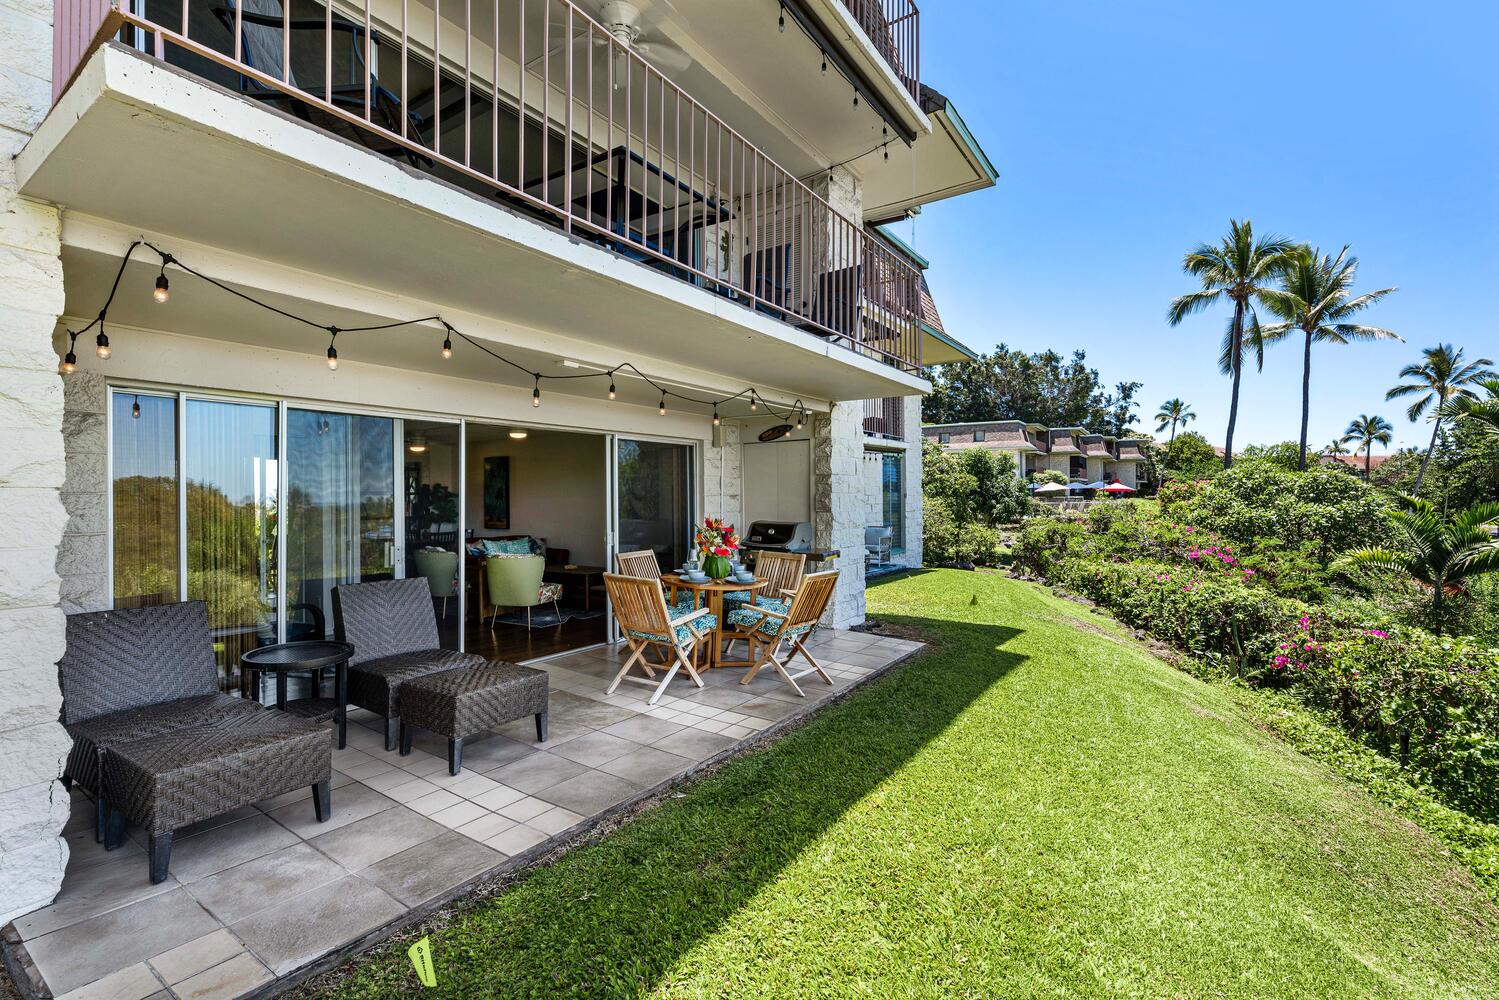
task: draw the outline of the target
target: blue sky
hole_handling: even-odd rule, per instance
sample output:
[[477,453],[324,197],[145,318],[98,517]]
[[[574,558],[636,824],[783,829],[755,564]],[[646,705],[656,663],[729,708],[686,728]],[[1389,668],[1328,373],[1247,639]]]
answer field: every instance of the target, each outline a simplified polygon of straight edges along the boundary
[[[952,98],[1002,175],[996,188],[933,206],[897,232],[933,261],[929,277],[948,330],[974,348],[1083,349],[1106,382],[1141,381],[1144,419],[1167,397],[1182,396],[1200,416],[1193,428],[1222,443],[1230,384],[1215,369],[1225,312],[1205,315],[1172,330],[1162,318],[1170,298],[1194,287],[1179,267],[1184,250],[1224,232],[1231,216],[1335,251],[1346,242],[1361,259],[1360,290],[1396,285],[1401,289],[1366,317],[1403,335],[1408,342],[1314,347],[1310,443],[1323,446],[1361,412],[1382,414],[1396,426],[1395,445],[1424,444],[1428,433],[1382,397],[1401,366],[1441,340],[1499,360],[1499,87],[1491,45],[1499,33],[1499,4],[1277,0],[1249,6],[1209,2],[1004,0],[978,3],[950,0],[923,9],[922,76]],[[1246,374],[1236,444],[1294,439],[1299,425],[1300,348],[1284,343],[1267,356],[1263,374]]]

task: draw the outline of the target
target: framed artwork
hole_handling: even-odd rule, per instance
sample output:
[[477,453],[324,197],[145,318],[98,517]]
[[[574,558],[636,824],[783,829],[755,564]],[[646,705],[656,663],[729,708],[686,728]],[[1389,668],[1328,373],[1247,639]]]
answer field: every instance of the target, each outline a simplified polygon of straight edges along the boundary
[[483,519],[485,528],[506,530],[510,527],[509,464],[509,456],[488,456],[484,458],[483,499]]

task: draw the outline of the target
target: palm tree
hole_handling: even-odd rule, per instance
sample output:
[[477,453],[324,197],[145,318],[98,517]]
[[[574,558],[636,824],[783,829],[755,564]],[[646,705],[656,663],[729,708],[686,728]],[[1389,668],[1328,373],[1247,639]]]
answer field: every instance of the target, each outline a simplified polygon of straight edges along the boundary
[[1399,571],[1432,589],[1432,623],[1434,630],[1440,634],[1447,591],[1460,589],[1463,581],[1499,570],[1499,540],[1491,538],[1485,526],[1499,520],[1499,502],[1482,503],[1457,514],[1446,522],[1434,503],[1405,494],[1398,494],[1401,509],[1391,513],[1391,523],[1404,541],[1403,549],[1367,548],[1348,552],[1335,566],[1342,570],[1362,567]]
[[1444,415],[1456,420],[1472,420],[1490,435],[1499,437],[1499,376],[1492,376],[1477,380],[1476,384],[1482,388],[1486,394],[1486,398],[1459,395],[1450,400],[1445,407],[1446,411]]
[[1391,388],[1386,395],[1387,400],[1409,395],[1420,394],[1407,410],[1407,416],[1414,423],[1432,402],[1433,433],[1419,470],[1414,492],[1419,492],[1436,444],[1445,408],[1450,411],[1450,402],[1459,397],[1473,398],[1476,394],[1467,386],[1493,376],[1485,367],[1494,363],[1485,357],[1464,365],[1462,349],[1454,349],[1449,343],[1425,350],[1422,363],[1408,365],[1399,372],[1400,377],[1414,380]]
[[1299,328],[1304,334],[1301,429],[1299,443],[1299,469],[1306,470],[1308,424],[1309,420],[1311,355],[1313,342],[1345,344],[1355,340],[1401,340],[1397,334],[1381,328],[1348,322],[1351,317],[1372,305],[1396,289],[1388,288],[1353,296],[1351,290],[1359,264],[1357,257],[1347,257],[1348,246],[1344,246],[1335,258],[1309,247],[1300,247],[1283,273],[1280,288],[1262,293],[1262,299],[1267,309],[1283,322],[1263,328],[1266,339],[1278,339]]
[[1228,328],[1222,360],[1225,372],[1233,378],[1224,456],[1225,469],[1231,466],[1241,380],[1247,318],[1253,341],[1260,344],[1260,326],[1255,304],[1284,267],[1295,245],[1274,235],[1255,239],[1250,221],[1230,220],[1230,232],[1217,244],[1202,243],[1183,257],[1183,270],[1200,281],[1202,289],[1178,297],[1172,301],[1167,314],[1168,323],[1174,327],[1188,317],[1226,298],[1233,303],[1233,314]]
[[1326,456],[1333,457],[1341,456],[1349,454],[1348,450],[1344,445],[1341,439],[1334,439],[1331,443],[1322,449],[1322,454]]
[[1392,439],[1393,427],[1381,416],[1361,415],[1350,423],[1341,441],[1345,443],[1358,442],[1360,446],[1354,451],[1363,450],[1365,459],[1365,482],[1371,481],[1372,447],[1375,442],[1388,446]]
[[1189,405],[1179,398],[1173,398],[1164,402],[1155,416],[1157,421],[1157,434],[1170,425],[1170,439],[1167,447],[1173,442],[1178,424],[1184,425],[1197,417]]

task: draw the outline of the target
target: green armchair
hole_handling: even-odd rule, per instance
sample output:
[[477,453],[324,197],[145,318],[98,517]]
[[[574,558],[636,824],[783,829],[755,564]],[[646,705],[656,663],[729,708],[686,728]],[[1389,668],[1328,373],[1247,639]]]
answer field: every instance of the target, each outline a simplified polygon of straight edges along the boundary
[[544,603],[552,603],[560,620],[560,610],[558,603],[562,588],[560,584],[542,582],[546,563],[544,555],[495,555],[485,560],[485,568],[488,600],[496,607],[491,619],[491,628],[495,628],[500,607],[525,607],[527,611],[526,628],[531,628],[531,608]]
[[443,600],[441,618],[446,618],[446,601],[457,594],[458,553],[450,551],[418,551],[415,555],[415,563],[418,574],[427,580],[432,597]]

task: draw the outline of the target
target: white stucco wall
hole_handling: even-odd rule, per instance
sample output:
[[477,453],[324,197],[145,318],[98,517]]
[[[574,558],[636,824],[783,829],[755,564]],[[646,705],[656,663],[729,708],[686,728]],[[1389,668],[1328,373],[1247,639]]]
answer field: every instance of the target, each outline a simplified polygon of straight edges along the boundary
[[57,211],[18,197],[12,158],[43,118],[50,100],[52,5],[46,0],[5,0],[0,10],[0,142],[0,433],[6,445],[0,449],[0,638],[0,924],[51,901],[58,890],[68,853],[59,833],[68,815],[68,797],[56,780],[70,741],[58,722],[60,703],[56,666],[64,647],[64,618],[59,606],[58,547],[67,517],[58,494],[64,477],[62,386],[52,345],[53,326],[64,305]]

